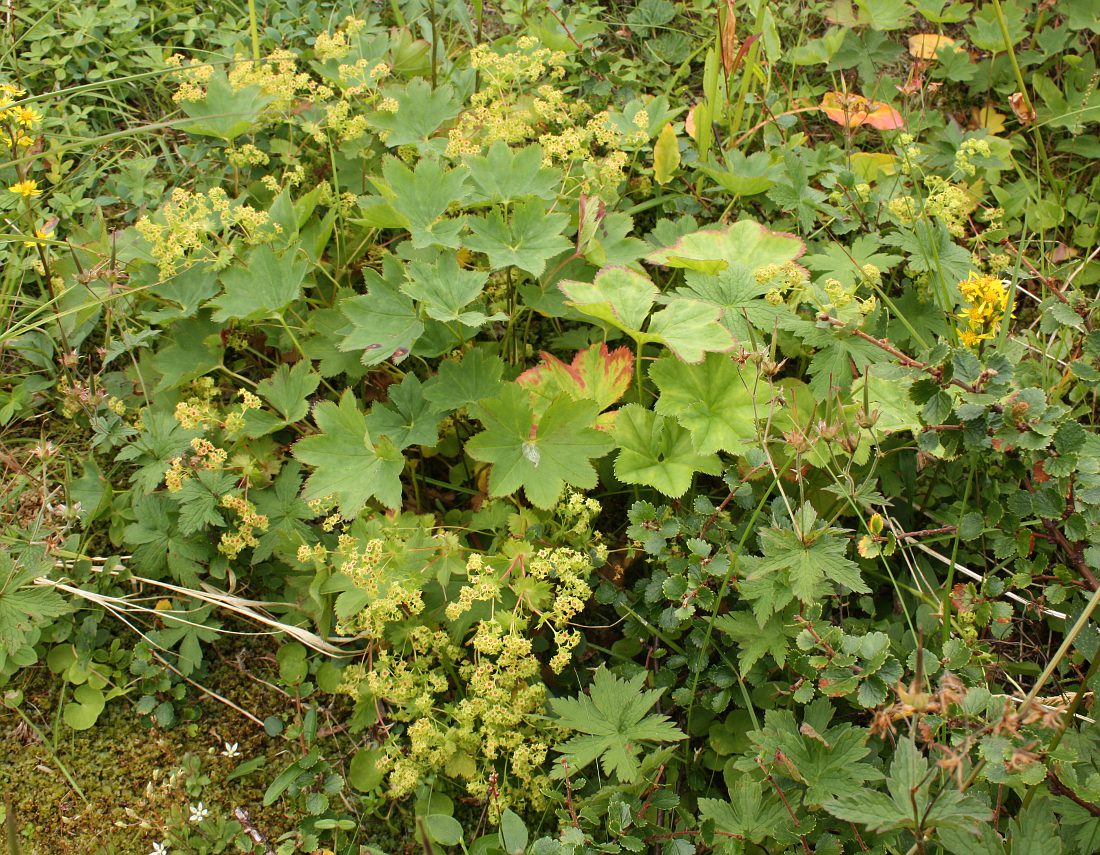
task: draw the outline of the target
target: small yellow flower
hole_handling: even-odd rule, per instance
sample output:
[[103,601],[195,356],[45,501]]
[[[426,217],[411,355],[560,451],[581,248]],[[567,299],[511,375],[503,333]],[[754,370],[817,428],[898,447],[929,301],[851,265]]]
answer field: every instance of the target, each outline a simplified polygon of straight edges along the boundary
[[31,128],[40,123],[42,117],[40,113],[30,107],[16,107],[12,109],[16,123],[27,128]]
[[24,241],[24,246],[29,247],[33,247],[40,241],[48,240],[52,238],[54,227],[50,226],[44,228],[35,228],[34,239]]
[[9,186],[9,192],[16,194],[25,198],[29,198],[41,195],[42,191],[39,189],[37,181],[28,179]]

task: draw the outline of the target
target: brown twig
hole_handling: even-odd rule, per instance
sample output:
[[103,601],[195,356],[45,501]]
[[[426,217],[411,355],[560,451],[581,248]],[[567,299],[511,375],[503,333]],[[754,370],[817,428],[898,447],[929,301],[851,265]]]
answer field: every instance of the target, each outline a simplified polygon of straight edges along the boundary
[[244,830],[254,843],[264,846],[265,855],[276,855],[276,850],[270,844],[263,833],[258,830],[252,821],[248,811],[242,807],[236,807],[233,811],[233,815],[241,824]]
[[1100,806],[1086,800],[1081,797],[1059,779],[1053,768],[1048,768],[1046,777],[1046,781],[1048,788],[1053,794],[1063,796],[1069,799],[1095,817],[1100,817]]

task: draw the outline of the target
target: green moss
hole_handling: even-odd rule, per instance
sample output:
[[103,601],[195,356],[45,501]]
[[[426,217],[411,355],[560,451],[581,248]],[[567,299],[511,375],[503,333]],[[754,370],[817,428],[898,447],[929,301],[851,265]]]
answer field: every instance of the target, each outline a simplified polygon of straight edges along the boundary
[[[53,731],[59,697],[57,685],[43,683],[30,688],[22,709],[45,738],[45,743],[18,713],[0,707],[0,791],[10,795],[25,855],[56,855],[102,853],[146,855],[159,840],[174,811],[187,815],[187,805],[199,799],[187,793],[187,774],[180,774],[187,756],[201,759],[202,774],[210,779],[200,795],[207,808],[227,816],[239,805],[247,808],[256,825],[273,839],[291,827],[292,819],[276,806],[261,808],[264,789],[288,761],[286,740],[268,737],[257,725],[222,703],[199,695],[182,702],[199,711],[196,722],[168,729],[146,728],[125,701],[112,703],[91,730],[76,733],[60,723]],[[209,686],[248,709],[271,710],[283,708],[287,699],[228,668],[211,675]],[[263,769],[233,781],[225,780],[238,763],[262,755],[268,759]],[[239,742],[240,757],[233,760],[220,755],[224,741]],[[82,790],[86,801],[67,783],[66,771]]]

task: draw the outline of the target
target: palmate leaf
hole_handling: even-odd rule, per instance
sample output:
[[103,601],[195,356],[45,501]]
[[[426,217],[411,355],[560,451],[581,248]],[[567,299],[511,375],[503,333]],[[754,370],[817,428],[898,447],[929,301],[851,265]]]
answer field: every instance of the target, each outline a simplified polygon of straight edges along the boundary
[[415,445],[433,446],[437,442],[439,425],[443,414],[425,398],[422,385],[416,376],[409,372],[400,383],[389,387],[388,392],[391,406],[380,403],[374,404],[366,420],[369,433],[375,437],[387,436],[399,450]]
[[689,432],[674,421],[636,404],[629,404],[618,411],[612,436],[620,450],[615,462],[615,474],[623,483],[647,485],[674,499],[682,495],[689,489],[695,471],[715,475],[722,471],[721,463],[716,455],[700,453],[695,449]]
[[304,260],[296,260],[293,250],[280,257],[268,246],[260,246],[250,254],[245,264],[231,267],[220,276],[225,291],[206,305],[215,309],[212,315],[213,321],[224,322],[231,319],[258,320],[276,316],[301,295],[301,288],[309,266]]
[[535,198],[515,205],[507,222],[498,210],[487,215],[469,220],[470,234],[461,240],[465,247],[488,255],[490,269],[499,270],[513,265],[538,278],[545,269],[547,260],[569,250],[573,245],[562,234],[569,221],[568,215],[561,213],[548,213],[545,203]]
[[789,233],[773,231],[752,220],[741,220],[727,227],[702,229],[682,236],[671,245],[652,252],[646,258],[648,262],[714,275],[731,268],[744,277],[757,268],[769,264],[780,264],[797,259],[803,253],[805,246],[801,239]]
[[319,387],[321,377],[313,371],[309,360],[302,360],[291,366],[281,364],[272,376],[260,382],[257,387],[257,392],[271,407],[275,412],[264,410],[249,410],[246,414],[246,431],[249,437],[258,437],[283,428],[306,417],[309,409],[308,398]]
[[407,281],[401,288],[402,292],[418,301],[428,317],[446,323],[460,323],[466,326],[478,327],[492,320],[505,320],[506,316],[500,313],[490,316],[475,310],[466,310],[466,306],[480,298],[489,274],[484,271],[462,269],[453,254],[442,255],[432,263],[417,260],[410,263],[406,270]]
[[204,83],[206,93],[204,98],[198,101],[182,100],[179,105],[181,110],[194,121],[183,124],[183,129],[192,134],[215,137],[229,142],[251,130],[265,107],[272,102],[273,97],[263,94],[260,85],[251,85],[236,89],[231,86],[224,71],[216,70]]
[[404,271],[399,261],[392,256],[385,256],[382,275],[373,270],[367,270],[364,275],[368,290],[367,294],[352,296],[339,304],[350,325],[344,328],[339,348],[344,351],[361,351],[361,360],[364,365],[376,365],[390,358],[399,361],[407,355],[425,329],[412,299],[399,290],[403,281]]
[[315,469],[305,484],[303,496],[306,500],[334,496],[343,517],[349,519],[355,516],[371,498],[377,498],[387,507],[397,509],[401,503],[401,472],[404,466],[404,458],[389,439],[383,437],[375,444],[368,433],[366,416],[360,411],[354,393],[346,389],[338,404],[327,401],[316,404],[314,418],[320,433],[300,439],[293,448],[294,457]]
[[[870,589],[862,580],[858,566],[846,557],[848,542],[829,530],[810,532],[801,537],[791,528],[767,528],[761,530],[759,536],[764,558],[746,559],[748,572],[745,580],[750,586],[743,593],[750,598],[761,590],[750,583],[764,581],[780,593],[775,594],[774,607],[778,609],[790,601],[790,594],[807,605],[836,592],[837,585],[843,585],[856,593],[869,593]],[[758,620],[762,620],[761,612],[757,611]]]
[[722,450],[732,453],[742,453],[757,437],[756,421],[767,417],[771,390],[749,363],[739,368],[730,358],[717,353],[709,353],[703,362],[693,365],[671,357],[660,358],[651,364],[649,372],[660,392],[655,408],[657,413],[672,417],[690,431],[694,448],[701,453],[707,454]]
[[862,235],[856,238],[848,248],[836,243],[830,243],[814,254],[805,258],[806,266],[823,277],[835,278],[846,286],[851,286],[859,280],[864,266],[873,265],[883,271],[890,270],[902,261],[902,256],[879,252],[881,245],[881,236]]
[[782,667],[785,663],[787,650],[791,641],[800,632],[800,627],[791,620],[780,615],[772,615],[762,627],[755,617],[749,611],[737,611],[722,615],[715,619],[714,627],[734,641],[737,647],[739,665],[744,673],[766,655],[770,655],[777,665]]
[[448,85],[433,86],[423,77],[415,77],[404,86],[385,88],[384,95],[397,100],[398,108],[395,112],[382,111],[373,113],[368,120],[370,125],[379,131],[386,145],[390,148],[413,144],[422,152],[428,147],[429,139],[441,125],[458,115],[460,108],[454,96],[454,90]]
[[17,652],[36,628],[72,610],[66,600],[51,587],[35,585],[33,579],[45,573],[50,563],[30,552],[22,554],[17,563],[7,551],[0,551],[0,662]]
[[789,810],[770,788],[765,791],[765,785],[742,774],[729,790],[729,801],[705,798],[699,800],[700,817],[714,821],[715,829],[734,838],[732,844],[744,839],[759,844],[766,840],[786,844],[792,844],[809,831],[805,826],[805,818],[801,819],[797,833]]
[[498,139],[484,155],[467,157],[464,162],[469,170],[471,181],[475,189],[471,194],[470,201],[476,203],[486,202],[507,204],[525,197],[534,196],[548,201],[554,199],[563,178],[559,169],[543,167],[543,154],[541,148],[533,145],[517,150]]
[[464,225],[464,218],[444,218],[446,211],[454,203],[463,201],[469,193],[466,170],[462,168],[447,170],[437,161],[425,158],[416,163],[415,170],[411,170],[397,158],[390,156],[383,161],[382,171],[384,182],[379,186],[390,195],[389,205],[401,224],[409,231],[413,248],[421,249],[435,244],[453,249],[459,246],[459,235]]
[[721,322],[737,341],[749,340],[752,327],[771,334],[779,316],[791,313],[785,305],[774,306],[763,298],[773,285],[768,281],[759,282],[753,272],[766,265],[782,265],[798,258],[804,250],[804,243],[793,235],[769,230],[754,221],[743,220],[722,229],[708,229],[687,234],[669,246],[651,254],[648,260],[669,266],[685,268],[685,287],[677,290],[675,295],[715,305],[722,310]]
[[299,461],[290,460],[285,464],[270,489],[260,490],[250,494],[258,512],[266,516],[269,522],[268,529],[260,535],[258,544],[253,550],[252,561],[254,565],[266,560],[279,548],[294,552],[299,544],[315,542],[316,536],[306,522],[316,516],[299,495],[302,479]]
[[481,401],[478,406],[478,417],[485,429],[467,442],[466,451],[473,459],[492,464],[489,480],[490,496],[507,496],[522,488],[530,502],[538,507],[549,508],[555,504],[566,484],[588,490],[597,484],[596,472],[590,460],[604,455],[614,446],[610,437],[592,427],[598,414],[598,405],[592,400],[573,400],[563,394],[553,401],[537,422],[528,393],[519,385],[512,383],[504,386],[497,397]]
[[[555,749],[563,754],[571,774],[584,768],[598,758],[605,772],[616,777],[621,783],[631,783],[637,779],[640,768],[638,757],[643,748],[642,742],[675,742],[687,737],[666,715],[648,713],[663,693],[663,690],[642,690],[648,675],[644,671],[629,680],[619,679],[602,664],[595,673],[589,697],[550,699],[550,706],[557,716],[559,725],[587,735],[573,737]],[[557,776],[563,775],[560,765],[555,763]]]
[[500,358],[481,348],[474,348],[466,353],[460,361],[447,360],[440,363],[437,373],[424,384],[423,395],[438,409],[445,412],[468,406],[480,400],[491,397],[499,390],[505,365]]
[[656,286],[649,277],[626,267],[611,267],[600,271],[591,283],[568,280],[560,283],[559,287],[567,299],[567,304],[583,314],[594,318],[631,335],[637,335],[641,330],[659,292]]
[[[756,749],[756,755],[785,777],[792,777],[806,788],[804,801],[808,805],[819,805],[832,797],[841,797],[862,791],[861,786],[864,782],[882,779],[882,773],[864,759],[872,752],[867,745],[867,730],[845,723],[829,726],[835,710],[827,699],[819,698],[805,708],[802,728],[789,710],[770,710],[765,714],[764,728],[747,734]],[[754,758],[747,757],[737,765],[743,771],[756,771],[758,767]]]
[[977,830],[978,824],[992,819],[990,809],[974,797],[960,791],[949,782],[943,784],[941,791],[933,795],[932,786],[937,777],[928,775],[929,767],[927,760],[910,740],[903,740],[898,743],[887,781],[888,794],[864,788],[823,804],[827,811],[840,819],[865,825],[872,831],[885,831],[903,828],[949,828]]
[[693,363],[701,362],[706,353],[727,351],[734,347],[735,342],[730,333],[720,322],[721,310],[716,306],[696,300],[672,298],[666,307],[655,313],[650,320],[649,326],[643,340],[664,344],[683,361]]
[[553,400],[563,393],[575,400],[588,399],[596,401],[601,412],[600,424],[605,427],[613,422],[613,413],[602,413],[623,396],[629,387],[632,377],[634,359],[630,349],[623,347],[610,351],[605,344],[593,344],[587,349],[577,352],[570,364],[566,364],[550,353],[541,353],[541,364],[526,371],[517,378],[516,382],[530,391],[536,415],[541,415]]

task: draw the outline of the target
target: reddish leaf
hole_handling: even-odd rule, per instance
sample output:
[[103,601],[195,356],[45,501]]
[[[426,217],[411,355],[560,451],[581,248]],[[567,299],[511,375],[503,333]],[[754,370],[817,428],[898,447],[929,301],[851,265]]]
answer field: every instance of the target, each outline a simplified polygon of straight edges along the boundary
[[[630,386],[633,368],[633,355],[628,348],[622,347],[610,352],[605,344],[591,346],[577,353],[571,364],[567,364],[551,354],[545,352],[541,354],[541,364],[521,374],[515,381],[529,391],[536,416],[540,416],[557,396],[564,392],[574,400],[585,399],[596,400],[602,412],[618,401]],[[609,427],[613,420],[614,413],[602,413],[596,427]]]

